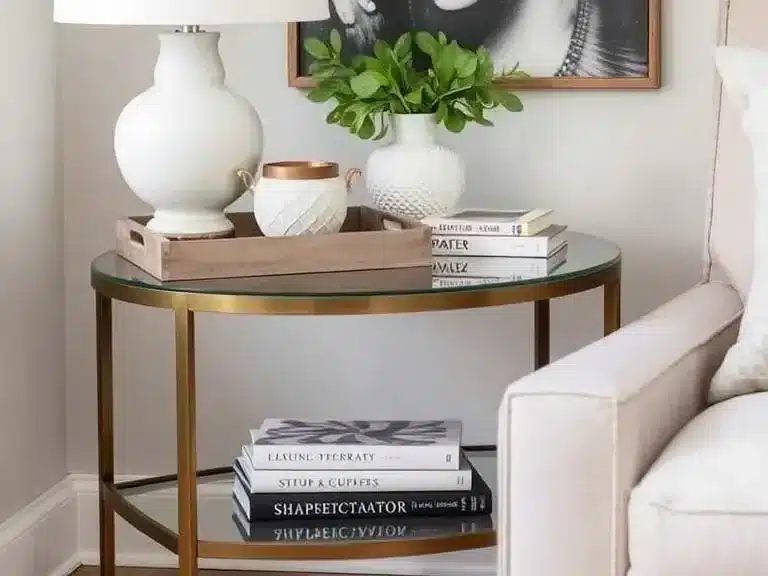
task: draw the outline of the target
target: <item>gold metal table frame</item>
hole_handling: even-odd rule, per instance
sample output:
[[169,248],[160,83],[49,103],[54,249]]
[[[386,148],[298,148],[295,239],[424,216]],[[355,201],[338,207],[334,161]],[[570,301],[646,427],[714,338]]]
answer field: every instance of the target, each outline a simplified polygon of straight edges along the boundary
[[[221,294],[175,291],[154,287],[131,285],[92,272],[92,286],[96,292],[97,348],[99,507],[101,576],[115,576],[115,513],[119,515],[140,531],[178,556],[181,576],[198,576],[198,558],[263,559],[346,559],[421,555],[492,546],[496,543],[494,531],[409,540],[319,543],[315,544],[219,542],[198,540],[197,495],[197,478],[217,471],[197,471],[196,445],[195,312],[262,315],[329,315],[394,314],[466,309],[534,302],[534,365],[536,370],[550,362],[550,300],[602,287],[604,291],[604,333],[608,335],[620,327],[621,256],[618,250],[616,257],[593,271],[571,278],[521,285],[479,286],[470,290],[435,290],[422,293],[398,295],[291,297]],[[177,426],[177,475],[116,485],[114,472],[113,347],[112,300],[159,308],[172,309],[175,315],[175,331]],[[148,516],[123,495],[122,490],[174,480],[178,481],[178,534]]]

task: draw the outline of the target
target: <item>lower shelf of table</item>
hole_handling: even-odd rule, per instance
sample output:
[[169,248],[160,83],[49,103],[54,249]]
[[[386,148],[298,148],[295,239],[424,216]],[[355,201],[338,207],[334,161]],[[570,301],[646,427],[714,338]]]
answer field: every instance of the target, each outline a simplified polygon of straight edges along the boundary
[[[232,475],[231,470],[200,471],[198,478],[198,554],[200,558],[303,560],[384,558],[434,554],[494,546],[496,537],[491,517],[439,518],[393,518],[370,520],[318,521],[281,521],[252,523],[238,522],[231,493]],[[178,552],[177,516],[178,512],[176,477],[169,476],[119,484],[105,483],[106,493],[118,514],[137,529],[172,552]],[[473,462],[489,484],[495,485],[495,457],[491,454],[472,455]]]

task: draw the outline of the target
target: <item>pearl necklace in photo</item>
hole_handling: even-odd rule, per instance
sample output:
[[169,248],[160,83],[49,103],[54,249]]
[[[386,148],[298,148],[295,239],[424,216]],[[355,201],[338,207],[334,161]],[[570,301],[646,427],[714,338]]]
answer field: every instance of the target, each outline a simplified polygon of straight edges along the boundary
[[562,64],[555,74],[556,77],[572,76],[576,74],[581,63],[590,30],[591,18],[591,4],[590,0],[579,0],[577,10],[576,20],[567,53]]

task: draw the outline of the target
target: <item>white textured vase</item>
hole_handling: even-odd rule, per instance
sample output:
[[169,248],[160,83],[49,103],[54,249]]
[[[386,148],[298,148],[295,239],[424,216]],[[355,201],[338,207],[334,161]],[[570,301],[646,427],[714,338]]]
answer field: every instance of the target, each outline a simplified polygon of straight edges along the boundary
[[420,219],[430,215],[445,213],[454,209],[466,187],[465,165],[461,157],[453,151],[438,144],[435,139],[436,125],[434,115],[391,115],[390,120],[394,138],[392,143],[373,152],[368,160],[365,172],[366,186],[378,208],[388,213]]

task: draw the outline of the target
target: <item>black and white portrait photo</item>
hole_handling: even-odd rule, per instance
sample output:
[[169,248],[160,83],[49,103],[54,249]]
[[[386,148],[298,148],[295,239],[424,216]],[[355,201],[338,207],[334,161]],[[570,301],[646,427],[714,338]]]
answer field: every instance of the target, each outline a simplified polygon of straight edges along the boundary
[[336,28],[343,34],[346,54],[370,53],[377,38],[393,43],[406,30],[442,31],[452,40],[473,50],[482,44],[489,50],[499,70],[517,65],[535,79],[561,80],[540,86],[569,87],[568,81],[578,80],[573,85],[585,86],[583,80],[594,79],[608,87],[610,79],[619,79],[614,87],[632,87],[631,79],[656,82],[659,54],[657,48],[660,0],[330,0],[331,20],[295,25],[290,52],[296,79],[307,78],[311,58],[301,48],[304,39],[310,37],[327,38],[331,29]]

